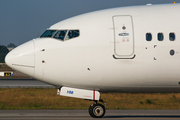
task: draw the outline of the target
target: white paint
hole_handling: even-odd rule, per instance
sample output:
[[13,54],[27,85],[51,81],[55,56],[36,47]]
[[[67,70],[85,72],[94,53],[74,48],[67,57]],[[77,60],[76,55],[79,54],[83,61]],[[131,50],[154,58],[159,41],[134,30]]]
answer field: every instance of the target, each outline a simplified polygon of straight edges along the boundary
[[29,41],[12,50],[6,57],[6,63],[10,63],[11,64],[7,64],[7,65],[15,70],[19,71],[20,72],[29,76],[33,76],[34,74],[34,58],[35,60],[34,51],[34,44],[33,40],[31,41]]
[[91,100],[99,100],[100,96],[100,93],[97,91],[87,90],[83,89],[79,89],[67,87],[62,87],[60,91],[60,95],[63,96],[71,97],[84,99]]
[[0,72],[0,76],[4,76],[4,72]]
[[[76,38],[65,41],[64,42],[53,38],[37,38],[21,46],[16,48],[9,53],[6,58],[6,62],[9,66],[18,71],[40,80],[54,85],[58,87],[67,87],[93,91],[93,90],[105,92],[180,92],[180,30],[180,13],[179,15],[180,8],[180,4],[167,4],[163,5],[157,5],[116,8],[89,13],[77,16],[57,23],[51,26],[49,29],[62,30],[80,30],[80,36]],[[118,27],[114,26],[113,19],[114,16],[125,16],[129,18],[131,15],[132,25],[132,29],[127,28],[128,33],[133,32],[134,36],[130,36],[132,40],[129,47],[127,43],[125,48],[120,42],[120,48],[116,54],[115,49],[116,41],[115,41],[117,33],[122,31],[115,31],[123,26]],[[164,41],[157,41],[157,33],[164,33]],[[176,36],[176,41],[169,41],[169,35],[172,31]],[[152,33],[152,41],[146,41],[146,33]],[[130,26],[131,20],[126,22],[123,18],[120,22],[125,21],[128,27]],[[169,50],[175,50],[175,55],[171,56]],[[19,66],[13,65],[17,62]],[[113,54],[115,57],[120,59],[113,58]],[[122,22],[117,24],[122,25]]]
[[132,17],[127,15],[122,15],[124,16],[115,16],[113,17],[114,27],[115,39],[114,37],[115,41],[115,54],[121,58],[128,58],[132,56],[134,52],[134,33],[133,28]]

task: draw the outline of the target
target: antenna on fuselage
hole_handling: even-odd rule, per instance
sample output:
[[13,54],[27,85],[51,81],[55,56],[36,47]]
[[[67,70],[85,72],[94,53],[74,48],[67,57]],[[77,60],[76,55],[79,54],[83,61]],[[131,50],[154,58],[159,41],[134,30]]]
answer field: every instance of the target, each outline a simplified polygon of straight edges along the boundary
[[145,4],[148,5],[152,5],[152,3],[147,3],[149,4]]

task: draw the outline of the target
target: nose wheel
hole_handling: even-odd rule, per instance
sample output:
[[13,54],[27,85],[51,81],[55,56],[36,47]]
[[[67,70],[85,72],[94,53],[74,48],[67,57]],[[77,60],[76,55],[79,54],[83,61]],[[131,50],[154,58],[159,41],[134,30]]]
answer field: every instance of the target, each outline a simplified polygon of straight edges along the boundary
[[96,118],[102,118],[105,114],[106,110],[105,112],[105,106],[96,102],[94,103],[91,105],[90,105],[89,109],[89,113],[91,117]]

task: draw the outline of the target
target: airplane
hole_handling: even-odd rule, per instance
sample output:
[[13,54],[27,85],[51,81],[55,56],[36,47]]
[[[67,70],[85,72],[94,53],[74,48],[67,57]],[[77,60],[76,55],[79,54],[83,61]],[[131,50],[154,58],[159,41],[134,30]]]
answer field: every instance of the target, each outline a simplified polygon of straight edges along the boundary
[[5,59],[7,65],[13,69],[31,77],[58,87],[57,92],[58,95],[84,99],[93,101],[93,103],[89,108],[89,113],[91,117],[98,118],[102,118],[105,114],[106,110],[105,109],[106,104],[100,97],[100,93],[105,92],[138,93],[155,93],[164,92],[168,93],[175,92],[180,92],[180,13],[180,4],[167,4],[153,5],[151,4],[139,6],[113,8],[91,12],[76,16],[59,22],[51,26],[38,38],[29,41],[17,47],[8,54]]

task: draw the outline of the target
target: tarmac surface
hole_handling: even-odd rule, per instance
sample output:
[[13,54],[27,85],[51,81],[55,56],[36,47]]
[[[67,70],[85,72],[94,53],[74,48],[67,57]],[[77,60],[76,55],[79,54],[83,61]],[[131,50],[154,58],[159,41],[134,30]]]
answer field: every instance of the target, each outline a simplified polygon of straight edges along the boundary
[[0,88],[28,88],[26,87],[33,88],[56,88],[53,86],[48,84],[34,79],[24,78],[8,78],[10,79],[4,78],[0,78]]
[[[88,110],[0,110],[0,120],[94,120],[94,118],[91,118],[88,113]],[[102,119],[109,120],[115,119],[124,120],[179,120],[180,118],[180,110],[106,110],[106,114],[105,115]]]

